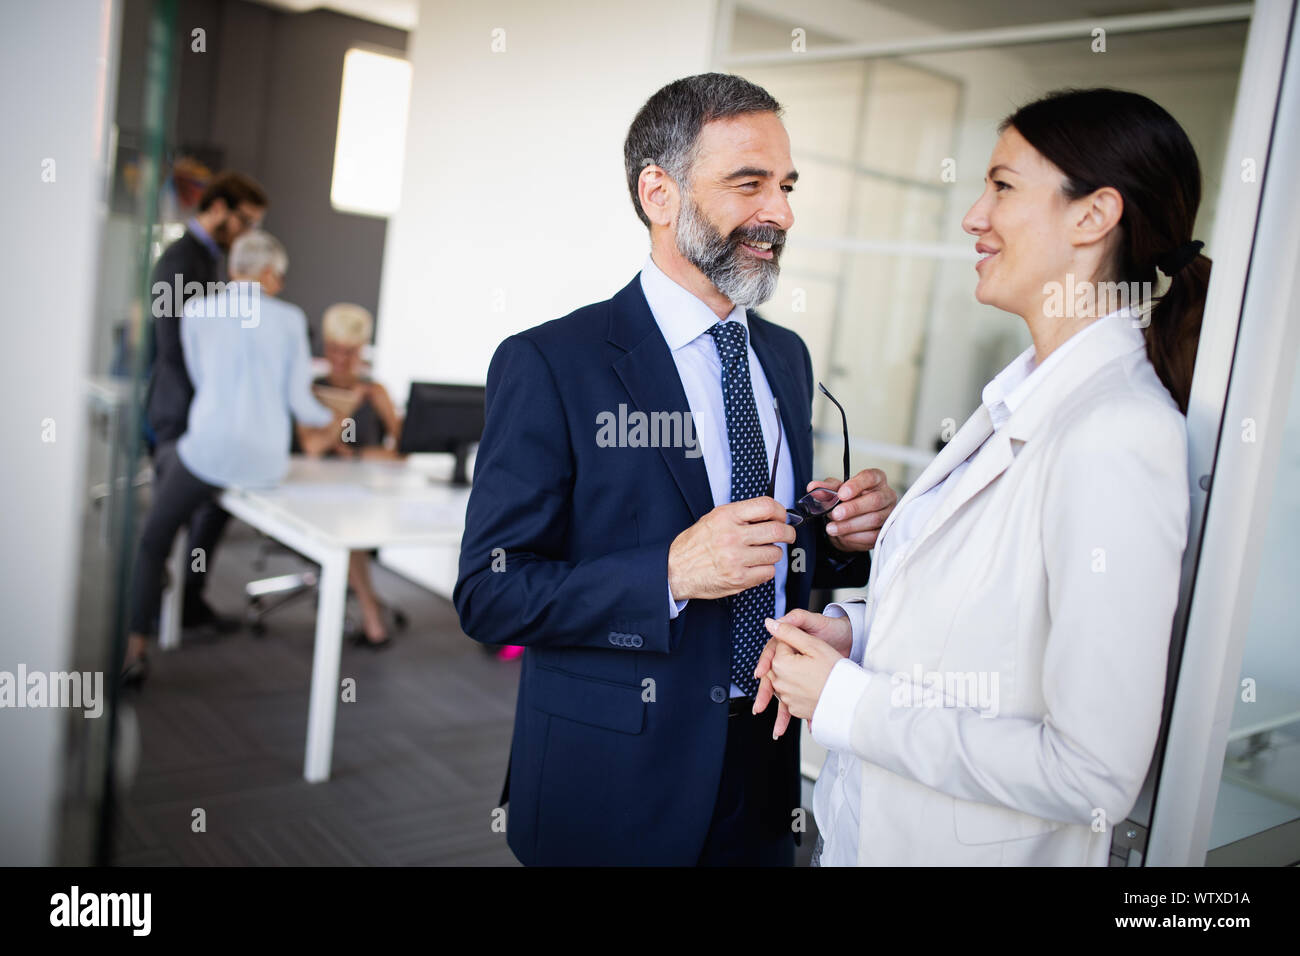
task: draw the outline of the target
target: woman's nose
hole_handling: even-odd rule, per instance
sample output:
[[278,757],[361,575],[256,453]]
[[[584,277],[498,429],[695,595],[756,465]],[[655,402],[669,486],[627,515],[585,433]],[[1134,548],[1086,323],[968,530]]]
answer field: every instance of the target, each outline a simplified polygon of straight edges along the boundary
[[977,236],[988,231],[988,219],[983,196],[972,205],[963,218],[962,227],[966,233]]

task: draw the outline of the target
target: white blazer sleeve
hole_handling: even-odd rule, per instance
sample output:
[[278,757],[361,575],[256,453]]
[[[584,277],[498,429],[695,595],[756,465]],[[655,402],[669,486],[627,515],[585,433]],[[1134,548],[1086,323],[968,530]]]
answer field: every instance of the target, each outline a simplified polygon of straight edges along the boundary
[[[1041,818],[1090,825],[1102,811],[1107,827],[1125,818],[1136,800],[1153,751],[1162,709],[1168,640],[1176,604],[1188,514],[1186,420],[1170,405],[1130,400],[1100,404],[1062,434],[1042,486],[1042,566],[1036,554],[1009,565],[1025,573],[1046,574],[1050,622],[1043,663],[1044,717],[987,716],[966,707],[891,707],[891,678],[880,673],[863,682],[851,725],[851,749],[858,757],[955,797],[1007,807]],[[1008,614],[1014,613],[1013,581],[1007,580]]]

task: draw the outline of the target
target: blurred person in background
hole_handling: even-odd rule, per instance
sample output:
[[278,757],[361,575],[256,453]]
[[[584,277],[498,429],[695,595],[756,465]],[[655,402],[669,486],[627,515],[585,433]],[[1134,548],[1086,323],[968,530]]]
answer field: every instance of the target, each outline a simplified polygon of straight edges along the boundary
[[305,314],[297,307],[277,299],[289,261],[282,245],[271,235],[254,229],[235,240],[231,248],[229,285],[187,302],[179,328],[188,381],[195,387],[185,430],[177,440],[160,444],[155,453],[160,466],[151,508],[144,525],[135,567],[127,653],[122,674],[124,683],[138,683],[148,674],[147,641],[155,632],[162,591],[165,560],[180,527],[204,504],[216,504],[215,498],[224,487],[265,487],[277,485],[288,469],[292,416],[305,425],[325,432],[341,429],[343,416],[320,404],[311,393],[311,361]]
[[[149,360],[150,376],[146,401],[147,441],[154,460],[155,480],[161,484],[168,462],[157,454],[159,448],[177,441],[185,430],[194,391],[182,352],[180,325],[183,304],[195,295],[206,295],[210,284],[224,279],[222,261],[239,235],[259,226],[269,203],[266,193],[255,181],[240,172],[226,171],[215,176],[200,195],[197,214],[188,222],[186,232],[162,253],[151,274],[153,330]],[[202,594],[208,576],[190,569],[186,574],[182,626],[208,626],[224,633],[239,628],[237,619],[216,614]],[[214,500],[201,503],[190,519],[189,551],[199,548],[207,555],[209,570],[214,553],[229,516]]]
[[[298,425],[298,442],[308,457],[334,456],[355,459],[397,459],[402,422],[390,397],[383,385],[362,375],[362,350],[371,340],[374,324],[373,316],[363,306],[347,303],[339,303],[327,308],[321,321],[325,356],[330,365],[329,373],[316,379],[312,387],[319,400],[345,417],[343,429],[314,429]],[[349,565],[349,585],[357,597],[362,613],[362,630],[350,636],[355,643],[374,648],[384,647],[390,644],[381,603],[375,591],[369,571],[371,552],[352,551]]]

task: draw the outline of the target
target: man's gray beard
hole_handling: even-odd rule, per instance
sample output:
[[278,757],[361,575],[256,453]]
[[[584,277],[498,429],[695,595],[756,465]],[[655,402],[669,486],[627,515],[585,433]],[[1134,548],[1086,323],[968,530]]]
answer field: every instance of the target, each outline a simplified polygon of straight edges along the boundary
[[768,300],[774,292],[779,278],[779,266],[775,257],[771,260],[762,260],[747,255],[706,221],[696,205],[684,194],[675,237],[678,249],[684,257],[694,265],[734,304],[743,308],[752,308]]

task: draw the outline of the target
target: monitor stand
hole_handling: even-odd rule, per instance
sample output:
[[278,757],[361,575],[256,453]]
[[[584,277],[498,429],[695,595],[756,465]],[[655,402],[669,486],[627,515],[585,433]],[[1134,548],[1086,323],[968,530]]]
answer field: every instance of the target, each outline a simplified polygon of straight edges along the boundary
[[464,442],[456,444],[454,469],[451,484],[458,487],[467,487],[470,483],[467,473],[467,469],[469,453],[472,443]]

